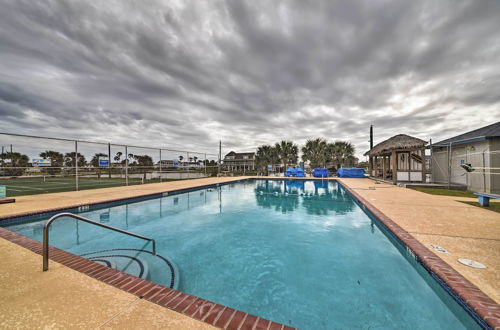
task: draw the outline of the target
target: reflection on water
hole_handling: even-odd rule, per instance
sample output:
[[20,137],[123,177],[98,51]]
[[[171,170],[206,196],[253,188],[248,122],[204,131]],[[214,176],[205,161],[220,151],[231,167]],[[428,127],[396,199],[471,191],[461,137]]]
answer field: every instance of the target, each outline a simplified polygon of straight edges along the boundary
[[327,215],[331,212],[338,214],[344,214],[353,211],[355,203],[346,190],[335,182],[321,181],[311,181],[291,180],[273,181],[267,180],[262,182],[257,182],[255,189],[256,199],[258,205],[264,208],[274,209],[283,213],[292,212],[301,206],[305,209],[308,214],[319,215]]

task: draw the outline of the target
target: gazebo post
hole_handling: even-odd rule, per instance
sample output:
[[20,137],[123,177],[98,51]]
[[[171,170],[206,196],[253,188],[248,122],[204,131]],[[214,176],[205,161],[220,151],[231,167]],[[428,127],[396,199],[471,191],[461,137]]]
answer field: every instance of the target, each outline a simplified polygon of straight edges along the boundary
[[421,158],[422,156],[422,182],[425,183],[426,183],[426,164],[425,153],[425,149],[424,147],[421,151],[422,153]]
[[392,151],[391,158],[393,170],[392,176],[393,182],[395,185],[397,182],[397,155],[396,151]]
[[381,156],[383,157],[382,159],[383,163],[382,164],[382,168],[383,172],[382,177],[385,181],[386,177],[386,157],[385,155]]

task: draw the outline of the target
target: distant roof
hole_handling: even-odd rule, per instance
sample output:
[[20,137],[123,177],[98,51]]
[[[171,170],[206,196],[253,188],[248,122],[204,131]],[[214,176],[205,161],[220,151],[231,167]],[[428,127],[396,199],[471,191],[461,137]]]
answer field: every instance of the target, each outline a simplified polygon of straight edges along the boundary
[[237,153],[233,151],[231,151],[227,154],[226,154],[224,158],[228,157],[229,156],[235,156],[235,159],[243,159],[244,156],[253,156],[256,154],[253,152],[249,152]]
[[375,155],[387,152],[394,150],[405,149],[416,149],[424,147],[428,142],[408,135],[403,134],[399,134],[392,137],[374,146],[371,150],[367,151],[364,155],[372,156]]
[[454,143],[460,144],[464,143],[471,142],[488,139],[496,138],[500,138],[500,122],[498,122],[493,124],[471,131],[433,144],[436,145]]

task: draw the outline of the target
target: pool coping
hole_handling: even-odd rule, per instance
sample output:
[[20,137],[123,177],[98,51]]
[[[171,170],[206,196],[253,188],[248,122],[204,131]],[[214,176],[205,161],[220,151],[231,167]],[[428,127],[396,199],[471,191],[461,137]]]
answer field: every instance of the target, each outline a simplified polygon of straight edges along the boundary
[[[50,246],[50,259],[106,283],[159,305],[220,328],[229,329],[293,329],[293,328],[221,305],[207,300],[156,284],[110,268]],[[364,211],[367,211],[379,221],[397,241],[405,247],[409,255],[419,262],[430,274],[452,297],[483,328],[500,329],[500,305],[493,300],[444,261],[427,248],[415,238],[346,184],[334,178],[328,178],[327,181],[335,181],[350,193]],[[291,178],[269,177],[247,177],[223,182],[170,190],[102,201],[95,203],[82,203],[63,207],[9,215],[0,217],[0,223],[7,220],[20,221],[24,218],[36,216],[46,217],[48,213],[57,213],[63,210],[78,210],[82,207],[92,207],[100,208],[107,204],[114,203],[120,204],[127,201],[151,199],[176,194],[256,179],[271,180],[287,180]],[[1,237],[41,255],[42,243],[0,227],[0,237]],[[299,178],[303,180],[319,180],[316,178]]]

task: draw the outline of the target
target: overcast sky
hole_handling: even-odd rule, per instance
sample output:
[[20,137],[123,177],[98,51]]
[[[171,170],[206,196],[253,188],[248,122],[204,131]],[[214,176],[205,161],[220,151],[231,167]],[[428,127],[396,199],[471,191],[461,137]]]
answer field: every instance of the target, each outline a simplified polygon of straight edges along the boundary
[[216,152],[219,138],[223,141],[224,151],[253,151],[257,145],[289,139],[301,145],[307,138],[347,139],[355,144],[358,156],[368,149],[369,124],[375,126],[375,143],[400,132],[435,141],[500,121],[500,2],[495,0],[447,1],[403,1],[399,0],[333,1],[171,1],[66,1],[0,0],[0,131],[211,151]]

